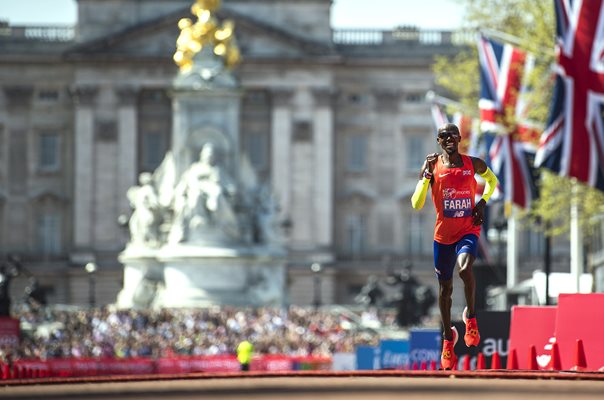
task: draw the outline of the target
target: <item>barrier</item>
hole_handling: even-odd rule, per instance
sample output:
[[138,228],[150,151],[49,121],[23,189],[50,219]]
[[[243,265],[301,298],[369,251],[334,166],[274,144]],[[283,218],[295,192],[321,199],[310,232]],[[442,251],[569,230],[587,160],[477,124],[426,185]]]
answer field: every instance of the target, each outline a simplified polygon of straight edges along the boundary
[[[12,363],[12,367],[6,364],[0,366],[1,379],[22,378],[63,377],[72,377],[120,375],[179,374],[185,373],[204,372],[214,373],[219,372],[237,372],[241,369],[235,355],[213,355],[211,356],[190,356],[163,358],[156,359],[144,358],[117,359],[113,358],[91,359],[83,359],[18,360]],[[282,355],[265,355],[254,357],[249,368],[256,371],[327,370],[331,370],[332,359],[328,357],[294,357]]]
[[[548,341],[554,334],[557,310],[557,306],[512,306],[511,311],[510,334],[510,349],[517,349],[518,369],[539,369],[530,360],[535,359],[539,356],[549,355],[544,348]],[[535,356],[530,356],[531,346],[535,346]]]
[[604,365],[604,341],[601,334],[604,330],[604,293],[592,293],[590,294],[559,294],[558,309],[555,326],[555,335],[559,348],[562,369],[568,370],[574,366],[576,347],[576,340],[581,339],[586,358],[585,371],[596,371]]

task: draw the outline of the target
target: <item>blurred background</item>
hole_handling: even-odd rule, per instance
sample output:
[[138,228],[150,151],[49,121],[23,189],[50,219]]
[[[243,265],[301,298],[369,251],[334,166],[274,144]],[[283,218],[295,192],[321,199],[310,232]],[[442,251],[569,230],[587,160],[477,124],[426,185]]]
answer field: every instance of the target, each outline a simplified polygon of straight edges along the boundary
[[[434,213],[430,200],[419,213],[409,205],[425,155],[437,150],[431,92],[453,96],[435,80],[434,62],[440,56],[449,61],[475,45],[476,31],[464,24],[464,7],[456,1],[346,0],[223,0],[211,14],[219,24],[233,20],[238,60],[232,69],[226,64],[176,64],[177,38],[183,37],[182,18],[196,19],[191,10],[192,0],[56,0],[1,3],[0,14],[0,255],[3,259],[1,301],[31,325],[58,320],[65,324],[107,324],[124,317],[128,323],[157,326],[178,316],[146,316],[147,310],[177,307],[301,307],[305,310],[324,310],[337,320],[330,332],[351,324],[369,332],[359,343],[375,343],[379,328],[400,336],[411,326],[439,328],[432,254]],[[229,203],[238,220],[250,216],[252,191],[269,187],[271,228],[262,235],[236,233],[237,238],[172,239],[176,217],[172,204],[159,211],[163,219],[154,242],[134,231],[132,215],[143,207],[127,193],[144,186],[140,176],[151,177],[158,198],[167,175],[175,175],[167,192],[177,202],[176,183],[209,139],[224,136],[225,171],[235,178],[238,200]],[[563,275],[548,281],[549,274],[569,273],[570,249],[568,235],[554,236],[550,242],[531,222],[514,224],[514,281],[508,279],[508,217],[502,200],[494,203],[484,234],[484,250],[475,265],[478,310],[506,311],[514,304],[551,304],[569,281]],[[586,252],[584,291],[601,290],[595,272],[603,262],[602,218]],[[222,316],[198,316],[203,320],[245,328],[237,309]],[[292,319],[306,317],[300,325],[318,324],[322,317],[295,310]],[[460,315],[464,305],[461,286],[454,291],[453,315]],[[284,315],[263,310],[253,320],[261,320],[264,312],[275,327]],[[94,311],[68,322],[62,313],[90,309]],[[204,65],[196,83],[185,79],[194,66]],[[27,313],[42,307],[53,309],[44,318]],[[119,314],[115,308],[143,310],[141,315]],[[188,329],[186,320],[179,331],[166,336],[177,337]],[[255,297],[235,295],[253,287]],[[261,229],[260,222],[248,222],[247,230]],[[338,337],[322,353],[334,352]],[[355,342],[351,339],[340,346],[350,350]],[[238,339],[233,339],[221,349],[232,349]],[[312,338],[313,349],[322,343]],[[258,268],[249,276],[250,264]]]

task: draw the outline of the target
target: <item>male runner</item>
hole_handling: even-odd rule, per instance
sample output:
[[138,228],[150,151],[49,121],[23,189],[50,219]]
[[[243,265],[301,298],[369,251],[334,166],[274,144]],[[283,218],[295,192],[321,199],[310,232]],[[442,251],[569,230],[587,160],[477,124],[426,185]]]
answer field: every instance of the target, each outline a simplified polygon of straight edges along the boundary
[[[453,369],[457,360],[454,350],[458,337],[456,329],[451,326],[452,284],[452,276],[455,265],[464,284],[464,292],[467,305],[462,316],[466,326],[464,339],[467,346],[478,346],[480,339],[475,313],[475,283],[472,267],[477,254],[477,243],[484,214],[484,208],[497,184],[497,179],[482,159],[458,153],[458,147],[461,137],[458,126],[448,123],[439,128],[437,134],[437,142],[443,150],[442,154],[434,153],[428,155],[422,167],[419,181],[411,200],[413,208],[418,210],[423,207],[429,185],[432,190],[432,198],[436,211],[436,220],[434,238],[434,261],[436,274],[439,281],[439,306],[444,332],[443,348],[441,356],[441,365],[443,369]],[[475,204],[476,181],[473,177],[476,172],[486,180],[484,192],[481,199]]]

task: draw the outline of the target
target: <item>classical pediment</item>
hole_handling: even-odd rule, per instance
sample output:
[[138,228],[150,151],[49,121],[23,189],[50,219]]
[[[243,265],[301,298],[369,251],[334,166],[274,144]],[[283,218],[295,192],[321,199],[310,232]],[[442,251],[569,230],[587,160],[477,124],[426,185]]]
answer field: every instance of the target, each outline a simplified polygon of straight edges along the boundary
[[[127,28],[115,33],[83,43],[78,44],[67,51],[65,55],[70,59],[113,58],[126,56],[130,58],[166,58],[170,59],[175,51],[175,43],[179,33],[177,23],[181,18],[192,17],[189,11],[189,6],[181,10]],[[328,55],[333,54],[333,49],[330,44],[318,42],[304,38],[280,28],[227,9],[222,9],[217,14],[220,20],[227,18],[235,20],[237,41],[244,58],[254,59],[271,58],[292,58]]]

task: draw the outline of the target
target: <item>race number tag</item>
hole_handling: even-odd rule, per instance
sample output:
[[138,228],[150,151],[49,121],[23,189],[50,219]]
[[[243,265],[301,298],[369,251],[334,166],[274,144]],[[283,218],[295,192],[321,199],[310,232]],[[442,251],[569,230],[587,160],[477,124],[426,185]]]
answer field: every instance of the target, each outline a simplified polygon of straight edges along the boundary
[[444,217],[451,218],[459,218],[471,216],[472,208],[472,203],[469,190],[458,190],[451,188],[445,188],[443,191],[443,203]]

